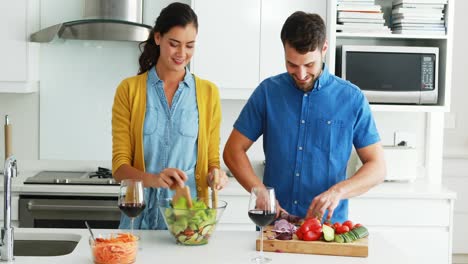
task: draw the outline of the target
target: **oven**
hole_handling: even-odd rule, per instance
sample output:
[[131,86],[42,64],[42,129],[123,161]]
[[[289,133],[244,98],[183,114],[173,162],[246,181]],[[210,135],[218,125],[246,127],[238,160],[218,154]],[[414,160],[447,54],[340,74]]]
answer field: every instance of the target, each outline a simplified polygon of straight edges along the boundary
[[114,229],[118,228],[121,214],[117,202],[117,197],[100,197],[78,196],[61,196],[39,195],[20,195],[19,200],[19,227],[34,228],[86,228],[84,222],[87,221],[92,228],[109,229]]
[[86,228],[84,222],[87,221],[92,228],[112,229],[118,228],[121,214],[118,205],[117,190],[114,195],[110,193],[107,197],[101,194],[91,195],[92,191],[82,194],[74,192],[66,195],[67,191],[78,185],[87,186],[96,190],[104,188],[114,188],[118,184],[112,177],[110,169],[103,168],[99,167],[97,171],[93,172],[79,171],[42,171],[26,179],[24,184],[31,185],[36,185],[38,189],[47,188],[52,185],[59,186],[63,186],[63,191],[58,195],[51,193],[43,193],[39,194],[36,192],[21,194],[19,198],[19,227],[36,228]]

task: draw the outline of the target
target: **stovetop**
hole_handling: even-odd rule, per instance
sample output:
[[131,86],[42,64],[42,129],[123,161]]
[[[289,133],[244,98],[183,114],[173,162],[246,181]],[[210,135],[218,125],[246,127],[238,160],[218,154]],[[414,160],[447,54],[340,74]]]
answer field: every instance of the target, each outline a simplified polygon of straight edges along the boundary
[[99,167],[97,171],[93,172],[75,171],[42,171],[35,175],[30,177],[25,180],[24,184],[53,184],[76,185],[119,185],[113,178],[110,170],[108,169]]

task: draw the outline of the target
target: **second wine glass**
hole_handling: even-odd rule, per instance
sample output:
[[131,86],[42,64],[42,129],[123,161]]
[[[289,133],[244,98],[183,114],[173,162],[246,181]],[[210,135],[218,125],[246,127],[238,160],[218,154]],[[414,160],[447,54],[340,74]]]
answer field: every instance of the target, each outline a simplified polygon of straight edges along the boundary
[[144,194],[143,187],[143,183],[141,180],[131,179],[126,179],[121,181],[120,186],[120,190],[119,194],[118,203],[120,210],[131,219],[131,231],[133,234],[134,224],[134,218],[138,216],[145,209]]
[[269,224],[275,219],[276,213],[276,201],[274,189],[269,187],[254,187],[251,191],[249,205],[248,214],[250,218],[256,225],[260,227],[260,251],[259,255],[251,259],[252,262],[257,263],[268,263],[272,259],[264,257],[263,250],[263,228]]

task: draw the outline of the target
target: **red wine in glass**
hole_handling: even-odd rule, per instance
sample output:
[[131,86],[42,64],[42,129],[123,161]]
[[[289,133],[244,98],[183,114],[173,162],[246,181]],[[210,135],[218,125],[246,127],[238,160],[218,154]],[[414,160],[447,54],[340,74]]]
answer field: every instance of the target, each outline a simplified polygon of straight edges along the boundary
[[142,180],[132,179],[126,179],[121,181],[119,194],[118,205],[121,211],[131,219],[131,231],[133,234],[134,218],[137,217],[145,209],[144,194],[144,189]]
[[269,224],[275,219],[276,213],[268,211],[263,210],[251,209],[253,210],[249,210],[248,214],[251,220],[258,226],[263,227]]
[[132,217],[137,217],[145,208],[146,207],[144,203],[125,203],[119,205],[120,210],[124,213],[129,217],[134,218]]
[[263,251],[263,227],[271,223],[274,219],[276,215],[276,201],[274,189],[269,187],[260,186],[258,187],[254,187],[251,191],[248,212],[249,217],[256,225],[260,227],[260,251],[258,255],[251,259],[251,261],[257,264],[263,263],[267,263],[271,262],[271,259],[264,256]]

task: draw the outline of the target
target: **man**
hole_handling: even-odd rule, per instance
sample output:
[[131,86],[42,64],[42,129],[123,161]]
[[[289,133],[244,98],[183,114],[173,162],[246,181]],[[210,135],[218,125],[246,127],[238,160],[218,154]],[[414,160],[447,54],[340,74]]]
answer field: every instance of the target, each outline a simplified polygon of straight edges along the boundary
[[[385,164],[380,138],[368,102],[358,87],[329,73],[324,63],[324,58],[328,47],[325,24],[319,15],[306,13],[297,11],[288,18],[282,28],[281,37],[284,47],[287,72],[264,80],[254,91],[238,117],[224,150],[224,161],[241,185],[249,191],[254,187],[263,185],[274,187],[276,192],[278,212],[283,211],[303,217],[322,217],[333,222],[347,220],[348,210],[348,199],[366,192],[372,187],[383,181],[385,174]],[[250,146],[262,135],[266,162],[263,181],[256,177],[246,153]],[[353,144],[363,165],[352,177],[346,179],[346,170]]]

